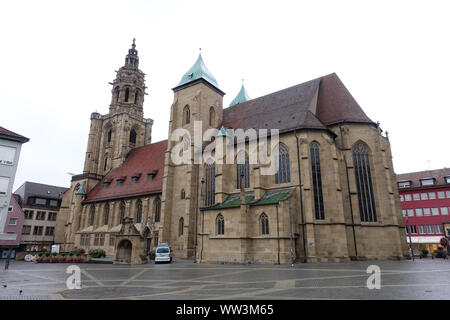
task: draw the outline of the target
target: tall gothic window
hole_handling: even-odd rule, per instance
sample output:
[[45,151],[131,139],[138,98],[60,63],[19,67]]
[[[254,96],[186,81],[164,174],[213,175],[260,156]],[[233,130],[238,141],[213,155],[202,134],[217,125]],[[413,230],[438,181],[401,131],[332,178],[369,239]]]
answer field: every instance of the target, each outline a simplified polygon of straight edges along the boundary
[[136,137],[137,135],[135,130],[133,129],[131,129],[129,138],[129,142],[135,144],[136,142]]
[[181,191],[181,199],[185,199],[186,196],[185,191],[183,188]]
[[261,230],[261,234],[264,235],[268,235],[269,233],[269,221],[268,216],[264,213],[262,213],[260,217]]
[[95,205],[91,205],[90,209],[89,220],[89,225],[92,226],[94,225],[95,211]]
[[120,219],[119,223],[121,224],[123,219],[125,218],[125,212],[126,206],[124,201],[121,201],[120,204],[119,212],[120,214]]
[[136,223],[141,223],[142,221],[142,201],[139,199],[138,198],[136,205]]
[[155,222],[160,222],[161,206],[161,202],[159,198],[160,197],[156,198],[154,208],[155,206]]
[[323,194],[322,190],[321,171],[320,164],[319,143],[313,142],[310,146],[310,152],[312,175],[313,190],[315,213],[315,219],[325,219],[324,214]]
[[215,112],[214,107],[211,107],[209,111],[209,125],[213,127],[215,126]]
[[282,143],[278,144],[279,150],[279,157],[278,170],[276,174],[275,175],[275,183],[278,184],[283,183],[287,183],[291,181],[290,176],[290,161],[289,152],[286,146]]
[[224,228],[225,222],[224,224],[224,219],[223,215],[219,213],[219,214],[216,219],[216,231],[217,235],[224,235]]
[[135,95],[134,103],[137,104],[139,100],[140,91],[141,90],[137,89]]
[[190,122],[190,109],[188,105],[187,104],[184,108],[183,113],[183,124],[189,124]]
[[368,222],[376,222],[377,220],[373,190],[372,180],[370,168],[369,155],[369,151],[367,145],[362,142],[357,142],[353,149],[353,157],[355,177],[357,187],[358,199],[361,221]]
[[236,184],[238,189],[242,188],[241,187],[241,175],[243,175],[244,188],[249,188],[250,186],[250,173],[249,158],[246,152],[244,151],[240,151],[237,157],[237,162],[236,169],[237,167],[236,176]]
[[111,142],[112,134],[112,129],[109,129],[107,135],[107,142],[110,143]]
[[179,236],[182,236],[184,233],[184,219],[182,218],[180,218],[179,223]]
[[104,225],[108,225],[109,221],[109,214],[110,208],[108,203],[106,203],[104,209]]
[[210,206],[214,205],[215,201],[215,165],[214,163],[210,163],[205,165],[206,186],[206,193],[205,204],[206,206]]
[[125,102],[128,102],[129,99],[130,89],[127,87],[125,91]]
[[104,171],[106,171],[108,162],[108,153],[105,153],[104,166]]

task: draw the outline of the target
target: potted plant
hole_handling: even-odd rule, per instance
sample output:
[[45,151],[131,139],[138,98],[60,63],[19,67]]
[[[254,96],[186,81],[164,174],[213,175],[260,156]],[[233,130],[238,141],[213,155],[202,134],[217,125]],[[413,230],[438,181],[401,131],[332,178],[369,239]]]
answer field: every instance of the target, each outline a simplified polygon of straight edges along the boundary
[[422,249],[421,252],[421,257],[427,258],[426,257],[428,256],[429,252],[427,249]]

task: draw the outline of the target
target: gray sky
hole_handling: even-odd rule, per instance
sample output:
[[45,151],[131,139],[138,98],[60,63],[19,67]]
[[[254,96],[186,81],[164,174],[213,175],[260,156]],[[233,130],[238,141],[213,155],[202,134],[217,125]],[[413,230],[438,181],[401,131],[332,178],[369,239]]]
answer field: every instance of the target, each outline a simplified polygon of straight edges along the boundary
[[168,134],[169,111],[173,98],[172,89],[195,61],[201,46],[204,61],[217,80],[220,88],[225,91],[224,106],[228,105],[239,90],[243,77],[250,96],[254,98],[331,73],[335,71],[369,117],[389,133],[394,159],[394,169],[398,173],[450,166],[450,150],[448,140],[449,115],[450,57],[449,35],[450,25],[448,1],[234,1],[191,0],[187,1],[5,1],[0,4],[0,69],[1,125],[31,139],[22,149],[14,190],[26,180],[68,187],[70,180],[68,172],[82,173],[91,112],[107,113],[111,97],[111,86],[107,83],[114,79],[115,73],[124,63],[124,58],[135,36],[140,58],[140,69],[147,74],[145,83],[149,88],[144,105],[145,116],[154,119],[153,142],[166,139]]

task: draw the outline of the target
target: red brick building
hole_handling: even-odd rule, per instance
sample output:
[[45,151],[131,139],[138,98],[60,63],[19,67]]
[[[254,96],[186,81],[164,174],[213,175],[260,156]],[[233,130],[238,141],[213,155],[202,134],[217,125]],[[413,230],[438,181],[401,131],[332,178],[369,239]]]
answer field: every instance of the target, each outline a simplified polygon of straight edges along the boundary
[[431,251],[438,248],[440,239],[444,236],[443,223],[450,221],[450,168],[443,168],[445,169],[429,170],[418,172],[406,173],[397,175],[397,180],[402,208],[403,217],[405,222],[408,239],[409,244],[409,234],[414,249],[420,250],[425,248]]

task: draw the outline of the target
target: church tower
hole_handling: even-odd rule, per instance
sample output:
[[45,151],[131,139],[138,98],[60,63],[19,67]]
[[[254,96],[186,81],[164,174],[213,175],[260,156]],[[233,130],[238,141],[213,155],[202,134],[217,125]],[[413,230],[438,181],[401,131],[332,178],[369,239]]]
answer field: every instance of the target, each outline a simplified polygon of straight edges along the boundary
[[102,115],[96,112],[91,114],[91,123],[83,173],[103,176],[112,169],[121,165],[131,149],[151,143],[151,131],[153,120],[143,118],[143,105],[146,86],[145,85],[145,75],[139,68],[139,61],[138,52],[136,49],[135,39],[133,39],[133,43],[126,56],[124,65],[117,72],[116,77],[112,83],[112,96],[108,114]]
[[180,257],[189,257],[194,256],[196,213],[201,205],[199,180],[200,172],[202,165],[188,164],[177,164],[172,161],[171,156],[172,149],[180,142],[172,140],[174,130],[183,129],[189,132],[189,140],[183,140],[183,145],[188,148],[193,160],[194,150],[194,124],[201,122],[202,126],[202,136],[205,131],[211,128],[218,128],[222,122],[223,108],[223,97],[224,93],[219,87],[216,80],[203,61],[201,54],[199,54],[197,61],[183,76],[178,85],[174,89],[174,101],[172,105],[169,127],[169,136],[168,147],[166,152],[162,198],[163,223],[163,232],[162,237],[163,241],[169,241],[174,251],[174,255]]

